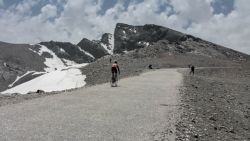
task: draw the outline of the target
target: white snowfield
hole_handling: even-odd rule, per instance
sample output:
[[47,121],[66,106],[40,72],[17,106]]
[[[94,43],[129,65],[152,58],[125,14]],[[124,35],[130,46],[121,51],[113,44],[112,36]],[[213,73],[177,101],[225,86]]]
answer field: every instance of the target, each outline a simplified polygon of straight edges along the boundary
[[29,81],[7,90],[1,93],[6,94],[15,93],[26,94],[30,92],[34,92],[38,90],[42,90],[46,92],[59,91],[63,91],[61,90],[76,88],[82,87],[87,83],[83,80],[85,80],[86,76],[82,75],[81,71],[79,69],[75,68],[68,68],[70,69],[63,70],[59,70],[48,73],[45,74]]
[[53,58],[46,58],[44,63],[46,63],[44,64],[48,67],[46,68],[45,69],[46,72],[51,72],[58,69],[62,69],[66,66],[65,65],[62,60],[58,57],[57,56],[53,51],[49,50],[46,46],[42,45],[40,45],[41,47],[38,53],[40,55],[44,54],[43,53],[43,52],[47,52],[53,56]]
[[46,92],[59,91],[76,88],[82,87],[87,83],[84,81],[86,78],[86,76],[82,74],[79,68],[81,68],[87,65],[87,63],[82,64],[78,64],[73,61],[68,60],[64,59],[60,59],[57,55],[46,47],[47,46],[40,45],[41,47],[39,51],[40,52],[33,51],[35,50],[29,50],[41,55],[42,55],[43,52],[47,52],[53,56],[53,58],[45,58],[45,62],[43,63],[47,66],[45,69],[46,72],[41,72],[29,71],[22,76],[18,76],[16,80],[11,84],[8,86],[12,87],[18,80],[27,75],[31,73],[35,74],[39,74],[46,73],[29,81],[9,89],[2,92],[0,93],[3,94],[8,94],[15,93],[26,94],[30,92],[35,92],[38,90],[42,90]]

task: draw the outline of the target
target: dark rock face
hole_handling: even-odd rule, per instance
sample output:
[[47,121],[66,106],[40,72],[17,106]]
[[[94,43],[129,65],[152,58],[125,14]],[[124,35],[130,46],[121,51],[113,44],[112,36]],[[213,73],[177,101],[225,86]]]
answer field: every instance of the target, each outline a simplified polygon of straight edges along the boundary
[[109,54],[113,54],[113,45],[114,47],[113,43],[114,45],[112,38],[113,40],[112,36],[113,38],[113,35],[109,33],[104,33],[101,39],[101,45],[104,46],[105,46],[105,48],[108,52]]
[[156,42],[160,40],[167,40],[172,43],[173,42],[177,42],[185,35],[181,33],[167,28],[155,25],[135,26],[128,25],[120,23],[119,22],[116,26],[114,35],[115,39],[115,45],[114,52],[117,53],[121,53],[124,51],[129,51],[135,49],[142,48],[150,45],[151,43]]
[[106,45],[111,45],[110,41],[109,43],[110,39],[110,35],[111,36],[113,35],[109,33],[105,33],[102,35],[101,42]]
[[132,50],[137,50],[141,48],[146,48],[151,47],[147,51],[149,52],[146,54],[152,56],[152,53],[156,51],[156,50],[152,48],[160,47],[165,53],[165,51],[171,54],[192,54],[209,57],[213,57],[221,59],[228,59],[236,61],[245,61],[250,59],[249,55],[230,49],[208,42],[196,37],[178,32],[171,29],[155,25],[133,26],[125,24],[119,23],[116,26],[114,35],[115,43],[114,49],[114,53],[125,53]]
[[[81,40],[77,45],[87,52],[91,54],[96,58],[94,59],[97,59],[109,54],[107,51],[108,50],[105,50],[101,44],[101,41],[95,40],[96,41],[91,41],[85,38]],[[105,41],[105,37],[103,40]]]
[[[83,51],[82,52],[81,48],[76,45],[74,45],[68,42],[57,42],[52,41],[48,42],[41,42],[40,44],[45,46],[49,48],[51,50],[60,58],[62,58],[73,61],[77,63],[88,63],[94,61],[94,58],[93,58],[87,54]],[[45,57],[48,58],[50,57]]]
[[43,71],[44,67],[45,67],[44,63],[45,59],[41,57],[37,54],[29,50],[29,49],[34,47],[33,45],[23,44],[12,44],[1,42],[0,43],[0,85],[0,91],[1,91],[7,88],[9,84],[11,84],[16,78],[18,76],[22,75],[28,71]]

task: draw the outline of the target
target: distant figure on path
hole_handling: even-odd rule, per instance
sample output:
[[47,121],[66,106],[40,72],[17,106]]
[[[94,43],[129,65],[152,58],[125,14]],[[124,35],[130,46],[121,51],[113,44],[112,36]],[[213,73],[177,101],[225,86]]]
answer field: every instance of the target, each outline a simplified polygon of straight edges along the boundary
[[151,63],[148,67],[149,69],[153,69]]
[[195,67],[192,65],[190,68],[191,72],[190,70],[190,74],[194,75]]
[[110,57],[110,63],[112,63],[112,59]]

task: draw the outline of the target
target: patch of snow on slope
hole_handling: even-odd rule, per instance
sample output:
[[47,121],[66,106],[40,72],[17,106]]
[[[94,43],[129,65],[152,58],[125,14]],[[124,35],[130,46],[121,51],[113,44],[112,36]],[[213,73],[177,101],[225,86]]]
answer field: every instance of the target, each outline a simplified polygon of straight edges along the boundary
[[30,48],[28,48],[29,50],[35,53],[38,53]]
[[46,72],[50,72],[56,70],[64,68],[65,66],[61,59],[57,57],[57,56],[53,51],[49,50],[46,46],[42,45],[39,44],[41,48],[40,49],[38,53],[40,56],[44,53],[42,52],[47,52],[53,56],[52,58],[45,58],[45,62],[43,63],[48,67],[46,68],[45,69]]
[[148,47],[150,44],[149,42],[141,41],[140,41],[136,44],[141,45]]
[[109,34],[108,37],[108,44],[101,43],[101,45],[111,56],[113,54],[114,46],[114,39],[113,35]]
[[86,51],[81,48],[82,47],[77,46],[79,50],[92,58],[95,59],[95,57],[93,55]]
[[109,39],[110,47],[111,50],[110,51],[111,56],[113,54],[114,46],[114,36],[111,34],[108,39]]
[[16,80],[9,85],[7,86],[10,87],[11,87],[18,81],[22,78],[31,73],[34,73],[34,71],[29,71],[27,72],[21,76],[17,76]]
[[127,54],[130,53],[126,50],[124,50],[123,53]]
[[60,48],[60,52],[66,53],[66,51],[62,48]]
[[101,46],[110,54],[112,54],[112,52],[108,45],[101,43]]
[[87,65],[88,64],[77,64],[79,65],[69,67],[61,70],[58,70],[50,72],[38,77],[31,80],[25,83],[21,84],[17,86],[7,90],[3,92],[0,93],[4,94],[17,93],[26,94],[30,92],[34,92],[38,90],[42,90],[46,92],[59,91],[76,88],[82,87],[87,83],[83,80],[87,79],[85,75],[82,75],[81,71],[78,69],[80,68]]
[[[5,92],[1,92],[1,94],[8,94],[15,93],[26,94],[30,92],[35,92],[38,90],[42,90],[46,92],[59,91],[76,88],[82,87],[87,83],[84,81],[86,77],[87,76],[82,74],[80,68],[81,68],[87,65],[87,63],[82,64],[78,64],[72,61],[65,59],[60,59],[54,52],[50,50],[45,46],[38,44],[40,46],[39,51],[37,51],[30,49],[30,51],[31,51],[40,55],[40,56],[45,52],[46,52],[52,55],[52,58],[45,58],[45,62],[43,63],[48,67],[44,69],[47,72],[41,72],[29,71],[24,74],[25,75],[19,76],[18,76],[16,80],[11,84],[10,83],[11,88],[17,81],[26,76],[30,74],[34,75],[43,74],[43,75],[37,77],[29,81],[4,91]],[[80,50],[86,53],[87,54],[84,50]],[[88,55],[92,56],[91,54]]]
[[71,66],[65,67],[64,70],[66,69],[70,69],[75,68],[73,69],[77,68],[80,69],[78,68],[82,68],[86,66],[87,64],[88,66],[88,63],[84,63],[82,64],[78,64]]
[[131,32],[136,33],[137,32],[135,28],[131,29],[129,29]]
[[31,75],[36,75],[45,74],[47,72],[35,72]]
[[72,66],[78,64],[76,62],[69,60],[62,58],[64,59],[62,59],[66,66]]

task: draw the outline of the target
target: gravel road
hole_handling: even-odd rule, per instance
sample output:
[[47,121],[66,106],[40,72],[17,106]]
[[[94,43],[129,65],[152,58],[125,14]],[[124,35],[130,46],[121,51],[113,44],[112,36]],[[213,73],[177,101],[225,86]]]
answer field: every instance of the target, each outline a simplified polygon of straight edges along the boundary
[[178,111],[179,107],[179,88],[182,83],[182,74],[178,73],[175,69],[165,69],[146,72],[138,76],[120,80],[118,86],[111,88],[109,84],[104,84],[77,90],[72,92],[68,92],[58,95],[53,95],[26,101],[16,104],[8,105],[0,107],[0,140],[11,141],[29,141],[33,140],[40,141],[46,141],[51,140],[55,141],[70,140],[79,141],[85,140],[92,141],[105,140],[109,141],[116,140],[168,140],[175,140],[175,124],[180,116]]

